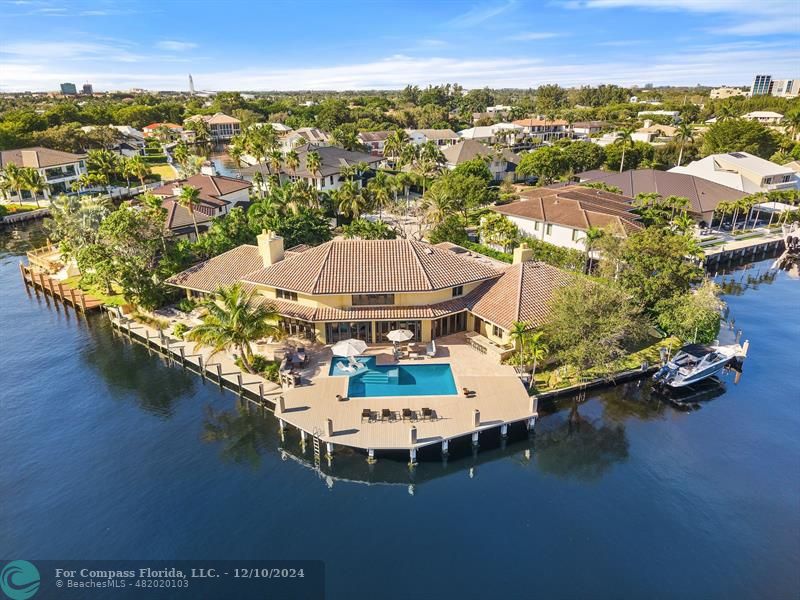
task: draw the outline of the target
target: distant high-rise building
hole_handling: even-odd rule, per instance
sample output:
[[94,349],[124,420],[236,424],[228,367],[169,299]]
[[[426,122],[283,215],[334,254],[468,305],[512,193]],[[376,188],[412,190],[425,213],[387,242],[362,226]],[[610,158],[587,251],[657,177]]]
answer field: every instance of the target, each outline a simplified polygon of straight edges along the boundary
[[653,89],[654,85],[653,83],[646,83],[644,87],[646,89]]
[[193,79],[191,74],[189,74],[189,89],[190,95],[194,95],[195,91]]
[[89,83],[85,83],[82,87],[82,94],[87,95],[93,95],[93,86]]
[[61,94],[66,95],[77,95],[77,86],[73,83],[61,83],[60,88]]
[[773,79],[771,75],[756,75],[750,91],[751,96],[764,95],[770,95],[780,97],[797,97],[800,92],[800,79]]

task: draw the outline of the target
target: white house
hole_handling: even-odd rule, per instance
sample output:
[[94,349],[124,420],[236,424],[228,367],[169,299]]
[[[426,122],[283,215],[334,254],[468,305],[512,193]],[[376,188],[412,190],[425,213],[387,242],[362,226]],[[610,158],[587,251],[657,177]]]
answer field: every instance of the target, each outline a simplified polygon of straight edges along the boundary
[[471,140],[485,144],[492,145],[498,143],[508,146],[513,146],[522,136],[524,132],[523,127],[510,123],[499,123],[494,125],[473,127],[459,131],[458,136],[463,140]]
[[578,122],[574,122],[569,129],[571,137],[578,139],[586,139],[601,132],[606,125],[606,123],[602,121],[582,121]]
[[420,145],[430,141],[434,142],[438,147],[446,147],[459,141],[459,136],[452,129],[406,129],[412,144]]
[[[42,147],[32,147],[28,148],[0,151],[0,170],[5,169],[8,165],[13,164],[21,168],[32,168],[38,171],[47,185],[43,197],[48,200],[51,196],[72,191],[71,186],[81,175],[86,173],[86,167],[85,163],[86,155],[69,153]],[[32,194],[22,189],[22,198],[18,197],[15,190],[9,190],[10,200],[15,201],[24,201],[32,198]]]
[[494,211],[504,215],[525,235],[557,246],[584,251],[586,232],[590,227],[597,227],[623,237],[642,228],[637,215],[633,213],[632,199],[601,190],[574,185],[557,188],[535,188],[521,192],[521,199],[505,205],[492,207]]
[[392,133],[392,131],[374,131],[370,132],[358,132],[357,137],[358,141],[374,156],[383,156],[385,143],[388,138]]
[[639,111],[636,116],[639,118],[651,116],[666,116],[671,118],[673,122],[680,122],[680,111],[660,110],[646,110],[644,111]]
[[527,118],[513,121],[513,124],[522,127],[525,135],[530,138],[539,142],[552,141],[565,137],[567,134],[566,128],[568,124],[566,120],[539,118]]
[[773,111],[753,111],[743,115],[741,119],[756,121],[763,124],[770,125],[778,125],[783,119],[784,115]]
[[306,144],[313,144],[319,147],[327,146],[330,144],[329,135],[325,132],[317,128],[311,127],[305,127],[291,131],[280,138],[281,151],[285,153],[290,150],[295,149]]
[[516,167],[521,157],[507,149],[497,152],[491,148],[475,140],[463,140],[458,143],[445,148],[442,152],[446,160],[446,165],[450,170],[455,169],[458,165],[478,157],[484,158],[495,181],[514,180]]
[[211,140],[215,142],[227,141],[241,132],[241,122],[240,120],[217,111],[214,115],[196,115],[185,120],[188,122],[201,120],[205,122],[209,129]]
[[726,154],[715,154],[679,167],[671,168],[669,172],[685,173],[724,185],[750,194],[777,190],[800,189],[800,177],[789,167],[780,165],[745,152],[734,152]]

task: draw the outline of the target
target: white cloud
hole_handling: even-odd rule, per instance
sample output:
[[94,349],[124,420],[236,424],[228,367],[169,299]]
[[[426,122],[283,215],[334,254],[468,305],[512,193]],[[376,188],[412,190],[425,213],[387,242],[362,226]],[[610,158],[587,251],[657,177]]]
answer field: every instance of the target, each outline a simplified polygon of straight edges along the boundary
[[539,31],[534,32],[525,32],[513,35],[506,38],[507,40],[516,41],[530,41],[550,39],[564,35],[557,32]]
[[136,62],[144,57],[134,53],[123,47],[128,44],[120,41],[110,44],[91,42],[61,41],[29,42],[9,42],[0,46],[0,55],[10,55],[24,59],[49,59],[55,62],[61,61],[86,60],[97,60],[121,62]]
[[190,50],[196,48],[198,44],[191,42],[187,42],[172,40],[163,40],[156,43],[157,47],[164,50],[180,52]]
[[510,10],[517,4],[517,0],[508,0],[507,2],[488,6],[477,6],[458,16],[450,20],[448,24],[459,27],[472,27],[483,23]]
[[800,33],[800,15],[797,0],[568,0],[563,6],[575,9],[610,9],[627,8],[708,14],[716,14],[720,16],[720,24],[706,29],[711,33],[748,36],[754,36],[778,33]]

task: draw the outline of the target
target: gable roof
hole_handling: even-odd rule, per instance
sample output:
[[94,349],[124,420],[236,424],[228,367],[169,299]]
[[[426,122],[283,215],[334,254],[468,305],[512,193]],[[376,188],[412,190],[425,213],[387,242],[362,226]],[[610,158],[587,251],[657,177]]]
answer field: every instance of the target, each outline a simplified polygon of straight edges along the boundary
[[657,193],[665,198],[671,195],[686,197],[690,202],[689,211],[697,215],[713,212],[720,202],[740,199],[745,196],[745,192],[715,182],[688,174],[650,169],[631,169],[622,173],[596,170],[577,174],[580,179],[587,182],[603,182],[620,188],[625,196],[634,197],[641,193]]
[[[306,144],[296,148],[299,164],[296,170],[290,172],[284,165],[282,171],[298,177],[325,177],[341,173],[342,167],[353,166],[363,162],[374,165],[383,159],[367,153],[350,151],[334,146],[319,146],[312,144]],[[320,172],[312,174],[307,167],[307,157],[310,152],[318,152],[320,159]],[[261,165],[254,165],[241,170],[243,174],[249,175],[260,169]]]
[[513,265],[504,271],[501,277],[481,285],[476,295],[478,299],[469,308],[474,314],[509,331],[516,321],[523,321],[534,327],[544,323],[550,311],[549,306],[554,290],[569,282],[571,275],[557,268],[541,262],[530,261]]
[[458,139],[458,135],[451,129],[409,129],[408,133],[418,133],[430,140],[454,139]]
[[333,240],[249,274],[242,278],[247,282],[305,293],[322,295],[375,293],[418,292],[438,290],[496,277],[500,272],[486,264],[422,242],[399,239],[395,240]]
[[227,124],[239,124],[240,120],[220,112],[218,112],[212,115],[195,115],[185,120],[190,121],[196,121],[201,120],[210,125]]
[[595,189],[578,186],[567,186],[558,188],[538,188],[521,192],[519,200],[505,205],[492,207],[494,211],[507,215],[561,225],[585,231],[590,227],[611,228],[620,233],[625,234],[642,228],[638,216],[632,213],[632,199],[627,197]]
[[39,146],[26,148],[7,150],[0,152],[0,168],[4,168],[7,164],[14,164],[20,167],[43,168],[75,163],[86,158],[86,154],[75,154],[47,148]]
[[[466,139],[441,150],[448,164],[457,165],[477,157],[491,157],[495,156],[494,150],[479,142],[471,139]],[[507,149],[502,149],[501,156],[508,162],[514,164],[518,164],[520,160],[519,156]]]
[[390,131],[371,131],[367,132],[360,132],[356,135],[361,141],[365,143],[372,142],[379,142],[384,141],[394,132]]
[[196,220],[198,225],[204,224],[211,221],[213,217],[199,210],[195,210],[193,219],[192,215],[187,208],[181,205],[175,200],[171,198],[163,199],[162,205],[167,211],[167,215],[165,221],[165,228],[169,230],[173,231],[185,228],[193,228]]

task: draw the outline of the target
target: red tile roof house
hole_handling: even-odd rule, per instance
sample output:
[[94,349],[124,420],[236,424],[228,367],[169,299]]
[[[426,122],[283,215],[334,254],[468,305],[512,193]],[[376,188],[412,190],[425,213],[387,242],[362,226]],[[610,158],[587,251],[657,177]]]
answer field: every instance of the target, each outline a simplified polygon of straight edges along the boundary
[[200,189],[199,205],[195,207],[195,218],[201,231],[208,228],[213,218],[227,214],[234,206],[242,204],[246,206],[249,201],[249,190],[251,183],[247,181],[224,176],[202,173],[189,178],[168,183],[152,190],[151,193],[162,198],[164,207],[168,211],[167,226],[174,235],[193,238],[195,234],[193,221],[188,209],[181,207],[177,201],[182,186],[187,185]]
[[428,342],[433,339],[460,332],[478,339],[500,357],[510,353],[510,331],[515,321],[524,320],[532,327],[540,325],[546,320],[553,291],[569,280],[569,275],[554,267],[530,260],[530,250],[519,248],[514,252],[514,265],[498,264],[452,244],[435,245],[409,240],[336,240],[314,247],[300,247],[284,251],[282,238],[266,232],[258,236],[258,246],[244,245],[192,267],[168,280],[169,284],[186,290],[189,296],[205,295],[238,281],[256,291],[258,300],[270,303],[278,310],[282,327],[293,334],[303,333],[327,344],[354,337],[372,343],[387,343],[386,334],[393,329],[403,328],[412,331],[416,341]]
[[616,235],[625,236],[642,228],[639,218],[633,211],[632,199],[627,197],[601,190],[579,186],[567,186],[558,188],[537,188],[522,192],[520,200],[504,205],[492,207],[494,211],[504,215],[525,234],[536,239],[562,247],[585,251],[584,239],[586,231],[592,226],[611,231]]

